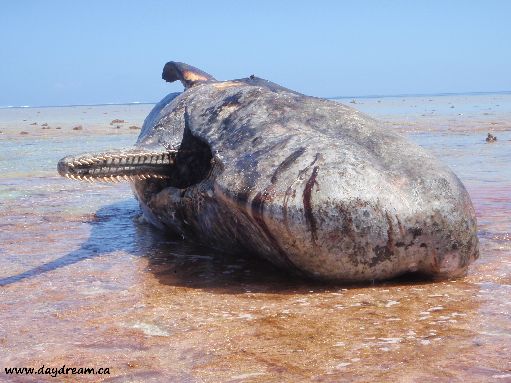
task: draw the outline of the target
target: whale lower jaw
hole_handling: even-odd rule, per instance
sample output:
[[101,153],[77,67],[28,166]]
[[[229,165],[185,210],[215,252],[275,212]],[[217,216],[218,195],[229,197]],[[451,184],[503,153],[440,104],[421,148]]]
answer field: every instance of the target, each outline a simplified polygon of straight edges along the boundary
[[89,181],[118,182],[123,180],[132,181],[151,179],[163,179],[169,177],[171,169],[175,162],[177,150],[162,150],[158,151],[152,150],[130,149],[128,150],[118,150],[110,152],[92,153],[88,153],[76,156],[65,157],[59,161],[57,168],[60,175],[69,178],[77,180]]

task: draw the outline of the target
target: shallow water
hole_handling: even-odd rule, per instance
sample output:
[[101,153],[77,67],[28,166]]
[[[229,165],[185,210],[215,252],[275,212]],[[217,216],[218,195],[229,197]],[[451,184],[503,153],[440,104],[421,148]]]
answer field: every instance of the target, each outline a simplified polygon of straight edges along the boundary
[[[58,177],[55,168],[57,160],[67,154],[132,145],[139,131],[128,126],[140,126],[150,105],[55,108],[0,109],[0,350],[0,380],[14,381],[2,371],[6,367],[109,367],[111,375],[23,376],[23,381],[64,381],[149,382],[384,382],[511,382],[511,172],[508,164],[511,150],[511,95],[491,95],[362,99],[351,105],[386,121],[389,129],[398,129],[445,161],[467,185],[478,215],[481,256],[464,279],[436,282],[403,279],[374,285],[342,286],[327,285],[292,279],[261,260],[232,258],[165,236],[140,221],[138,207],[127,184],[83,184]],[[493,131],[499,140],[492,145],[484,142],[487,131]],[[125,123],[110,125],[112,119],[124,119]],[[435,104],[433,117],[424,113]],[[491,106],[493,115],[482,114]],[[41,129],[45,121],[51,129]],[[82,130],[71,129],[80,123]],[[498,110],[495,104],[508,106]]]

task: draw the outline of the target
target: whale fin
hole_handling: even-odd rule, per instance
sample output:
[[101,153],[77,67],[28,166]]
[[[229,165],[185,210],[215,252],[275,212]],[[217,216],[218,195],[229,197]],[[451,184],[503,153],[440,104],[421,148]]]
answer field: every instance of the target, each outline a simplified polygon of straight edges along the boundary
[[168,82],[173,82],[177,80],[180,80],[185,88],[187,89],[195,85],[200,83],[212,81],[216,81],[214,77],[207,73],[187,64],[179,62],[169,61],[171,62],[166,63],[163,69],[162,75],[162,79]]

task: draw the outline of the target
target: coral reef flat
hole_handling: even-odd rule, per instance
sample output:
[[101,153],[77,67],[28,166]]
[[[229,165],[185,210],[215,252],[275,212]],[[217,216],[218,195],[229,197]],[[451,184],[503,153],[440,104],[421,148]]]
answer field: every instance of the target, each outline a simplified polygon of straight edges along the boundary
[[[0,109],[0,369],[0,381],[57,381],[51,375],[8,376],[2,369],[10,367],[108,367],[110,375],[63,375],[58,378],[98,382],[452,382],[511,381],[511,170],[508,159],[511,151],[511,94],[488,94],[352,98],[338,100],[384,121],[389,128],[399,131],[446,162],[467,187],[477,213],[481,255],[464,278],[446,281],[431,281],[412,276],[374,284],[348,285],[322,284],[290,277],[262,260],[229,256],[165,235],[144,222],[128,184],[78,183],[57,176],[56,162],[67,154],[132,146],[151,104]],[[485,141],[488,132],[499,138],[491,144]]]

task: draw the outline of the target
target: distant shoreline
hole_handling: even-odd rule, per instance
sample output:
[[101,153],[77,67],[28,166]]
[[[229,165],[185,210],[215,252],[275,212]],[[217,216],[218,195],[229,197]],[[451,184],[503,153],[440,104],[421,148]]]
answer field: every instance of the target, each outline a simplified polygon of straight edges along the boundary
[[351,96],[345,96],[325,97],[328,99],[362,99],[385,98],[391,98],[414,97],[433,97],[456,96],[467,96],[490,95],[511,95],[511,91],[475,91],[471,92],[453,92],[422,94],[421,93],[415,94],[404,94],[382,95],[377,95]]
[[[468,96],[491,95],[511,95],[511,91],[477,91],[473,92],[457,92],[414,94],[403,94],[381,95],[376,94],[372,95],[342,96],[324,97],[324,98],[333,100],[354,99],[364,99],[387,98],[433,97],[456,96]],[[137,105],[154,105],[159,101],[151,102],[142,102],[134,101],[132,102],[109,103],[87,104],[54,105],[43,105],[33,106],[29,105],[13,106],[10,105],[6,106],[0,106],[0,109],[15,109],[38,108],[85,107],[108,106]]]
[[87,104],[80,104],[58,105],[43,105],[33,106],[29,105],[15,106],[7,105],[9,106],[0,106],[0,109],[20,109],[43,108],[59,108],[82,107],[87,107],[108,106],[112,106],[135,105],[153,105],[158,102],[123,102],[121,103],[109,103]]

